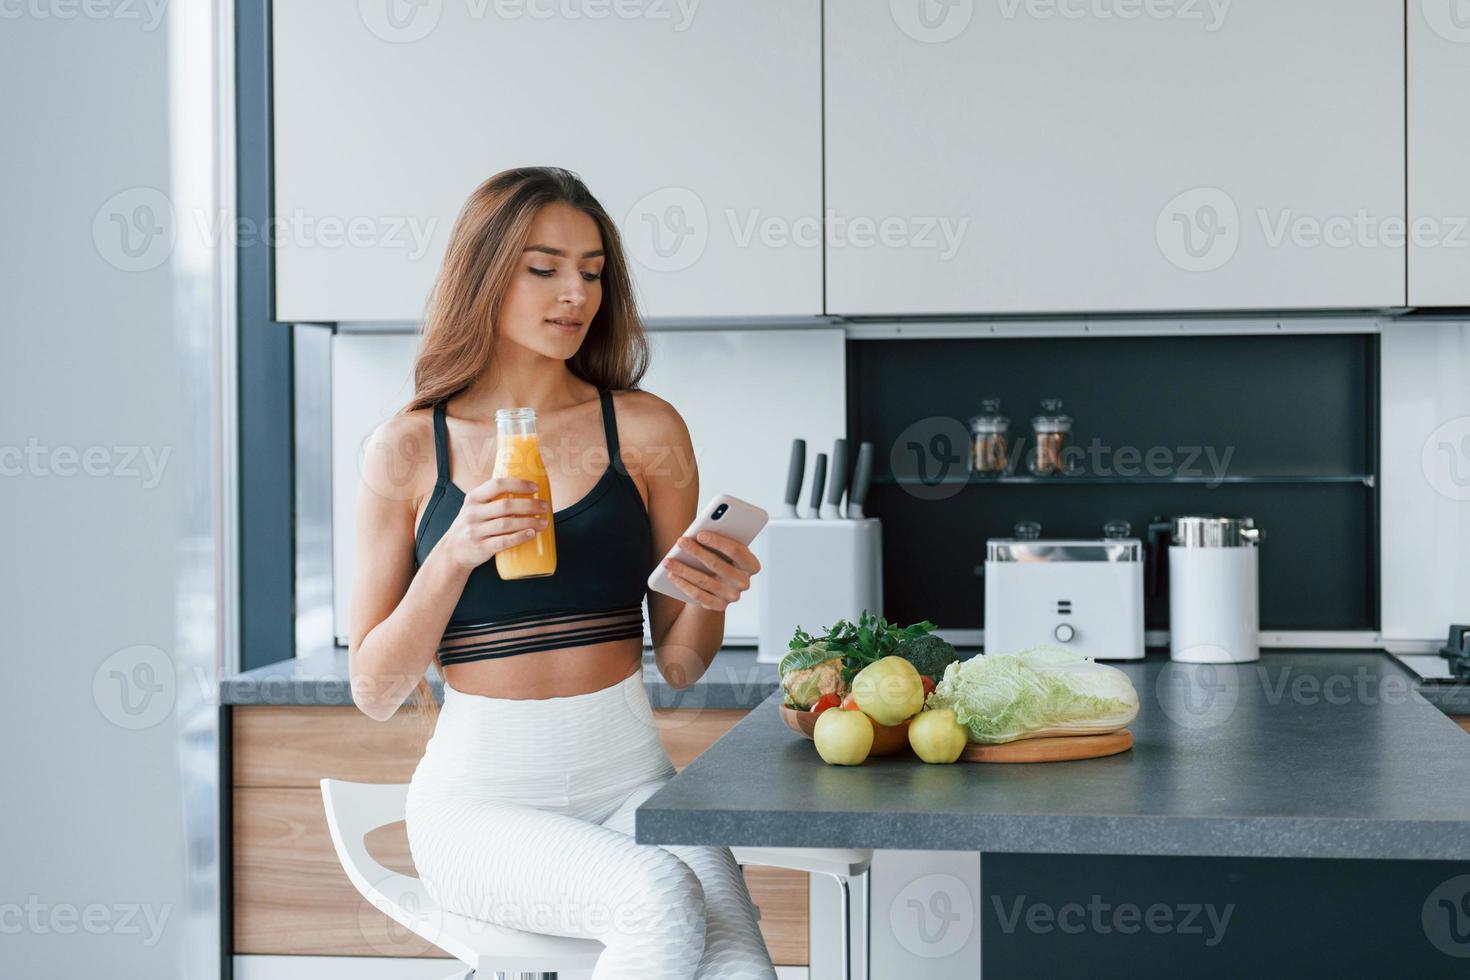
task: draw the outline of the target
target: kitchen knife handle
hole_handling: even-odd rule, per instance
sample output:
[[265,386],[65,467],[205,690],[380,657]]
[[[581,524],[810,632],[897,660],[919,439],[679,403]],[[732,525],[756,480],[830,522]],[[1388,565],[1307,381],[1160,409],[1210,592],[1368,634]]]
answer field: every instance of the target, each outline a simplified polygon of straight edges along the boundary
[[849,491],[848,517],[863,518],[863,509],[871,482],[872,461],[874,449],[873,442],[863,441],[859,447],[852,485]]
[[[835,440],[831,460],[831,480],[827,502],[833,509],[839,509],[847,487],[848,465],[848,445],[846,439],[840,438]],[[834,516],[841,516],[840,509]]]
[[788,470],[788,479],[784,502],[794,511],[799,502],[801,489],[804,478],[806,445],[804,439],[793,439]]
[[814,473],[814,480],[812,485],[811,508],[813,517],[819,517],[822,500],[823,488],[826,480],[827,462],[827,457],[825,453],[818,453],[815,460]]

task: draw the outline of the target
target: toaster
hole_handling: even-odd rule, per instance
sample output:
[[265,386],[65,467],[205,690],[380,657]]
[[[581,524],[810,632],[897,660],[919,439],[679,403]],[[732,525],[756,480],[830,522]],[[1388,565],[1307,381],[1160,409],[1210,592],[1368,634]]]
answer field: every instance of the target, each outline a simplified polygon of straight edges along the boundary
[[1138,538],[1112,536],[1096,539],[1045,539],[1021,535],[988,540],[984,574],[984,648],[986,653],[1011,653],[1037,645],[1057,645],[1097,660],[1136,660],[1144,658],[1143,547]]

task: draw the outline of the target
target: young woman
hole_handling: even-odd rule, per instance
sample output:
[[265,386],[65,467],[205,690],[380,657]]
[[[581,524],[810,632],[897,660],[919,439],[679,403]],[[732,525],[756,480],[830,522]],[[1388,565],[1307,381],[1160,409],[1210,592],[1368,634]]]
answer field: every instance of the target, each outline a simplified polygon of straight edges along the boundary
[[[698,542],[681,538],[699,506],[698,477],[687,427],[671,405],[635,387],[646,367],[647,351],[616,226],[577,176],[561,169],[525,168],[502,172],[476,188],[457,218],[429,307],[409,405],[372,434],[363,466],[349,649],[354,701],[365,714],[384,721],[411,695],[415,708],[433,707],[423,672],[436,658],[444,679],[444,705],[409,788],[406,821],[412,856],[425,887],[442,908],[526,931],[594,938],[605,944],[594,978],[775,978],[741,873],[727,848],[638,845],[632,837],[634,809],[673,775],[642,684],[642,599],[647,593],[656,667],[675,689],[700,677],[723,641],[724,609],[747,589],[760,564],[745,546],[718,533]],[[493,559],[498,552],[530,539],[548,521],[547,504],[522,497],[535,483],[489,477],[494,462],[496,409],[533,407],[551,488],[557,567],[550,577],[502,580]],[[676,543],[715,572],[671,570],[684,602],[646,590],[653,563]]]

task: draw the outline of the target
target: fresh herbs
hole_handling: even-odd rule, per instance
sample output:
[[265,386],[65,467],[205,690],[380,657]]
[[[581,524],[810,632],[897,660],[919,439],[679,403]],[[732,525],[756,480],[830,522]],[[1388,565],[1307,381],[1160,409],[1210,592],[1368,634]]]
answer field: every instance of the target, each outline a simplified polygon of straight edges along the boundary
[[789,670],[809,667],[818,662],[837,656],[843,657],[843,682],[850,685],[854,675],[867,665],[894,653],[900,642],[929,634],[936,626],[927,620],[903,628],[880,617],[875,617],[865,610],[856,624],[841,619],[823,635],[814,636],[798,627],[789,645],[791,650],[781,662],[779,670],[783,677]]

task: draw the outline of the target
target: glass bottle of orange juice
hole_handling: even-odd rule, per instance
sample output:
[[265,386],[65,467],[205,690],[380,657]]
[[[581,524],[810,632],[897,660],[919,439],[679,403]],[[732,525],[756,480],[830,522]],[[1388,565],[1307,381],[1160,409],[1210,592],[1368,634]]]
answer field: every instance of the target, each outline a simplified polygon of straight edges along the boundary
[[[522,479],[537,483],[540,489],[532,494],[510,494],[516,498],[532,498],[552,502],[549,481],[539,448],[534,410],[530,408],[496,410],[497,454],[492,476]],[[501,578],[507,580],[550,576],[556,571],[556,553],[553,515],[549,509],[544,515],[549,523],[530,540],[498,552],[495,557],[497,570]]]

